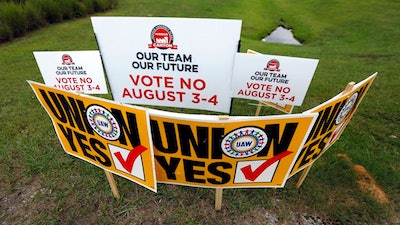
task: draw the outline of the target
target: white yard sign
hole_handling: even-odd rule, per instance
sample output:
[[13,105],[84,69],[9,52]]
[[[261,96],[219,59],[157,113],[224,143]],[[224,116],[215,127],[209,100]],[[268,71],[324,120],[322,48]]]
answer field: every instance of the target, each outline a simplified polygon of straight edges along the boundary
[[203,19],[175,18],[100,17],[92,17],[92,24],[103,59],[114,100],[120,102],[138,104],[166,106],[201,109],[213,111],[229,112],[231,101],[231,90],[230,83],[235,55],[237,51],[240,38],[241,20]]
[[301,105],[303,101],[317,66],[319,60],[302,58],[270,55],[256,54],[237,53],[232,81],[233,97],[263,101],[267,101],[276,103],[294,105]]
[[82,92],[86,94],[108,94],[104,73],[99,51],[95,50],[93,51],[39,51],[33,52],[39,68],[45,83],[47,85],[70,91],[78,92]]

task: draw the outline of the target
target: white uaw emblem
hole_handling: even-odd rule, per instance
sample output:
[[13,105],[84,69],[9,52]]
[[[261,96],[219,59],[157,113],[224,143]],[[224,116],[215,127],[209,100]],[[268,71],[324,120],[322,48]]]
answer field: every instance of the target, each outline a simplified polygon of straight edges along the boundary
[[120,129],[119,125],[113,115],[106,109],[100,106],[96,105],[93,105],[88,108],[87,107],[86,113],[87,119],[90,125],[96,133],[97,133],[102,137],[108,140],[116,140],[119,138],[120,134]]
[[221,145],[222,150],[227,156],[235,158],[243,158],[252,156],[256,154],[262,150],[266,145],[268,141],[267,135],[262,129],[255,127],[244,127],[235,130],[227,134],[223,139]]
[[348,100],[339,113],[336,119],[335,123],[338,124],[342,122],[351,111],[354,107],[358,96],[358,92],[357,92],[353,94]]

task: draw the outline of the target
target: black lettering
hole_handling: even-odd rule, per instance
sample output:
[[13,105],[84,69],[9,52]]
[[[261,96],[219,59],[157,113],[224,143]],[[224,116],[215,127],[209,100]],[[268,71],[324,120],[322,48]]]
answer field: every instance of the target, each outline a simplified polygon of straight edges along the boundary
[[52,99],[58,111],[55,109],[52,103],[44,90],[40,89],[39,90],[43,98],[50,109],[55,117],[61,122],[66,123],[68,121],[63,109],[55,94],[53,92],[49,92],[50,96]]
[[212,159],[222,159],[221,142],[224,136],[224,128],[213,128],[212,131]]
[[212,184],[224,184],[228,182],[229,182],[230,178],[231,178],[229,173],[224,172],[220,170],[218,170],[218,167],[222,167],[222,169],[231,169],[232,167],[232,165],[226,162],[218,162],[214,163],[211,163],[208,167],[208,171],[212,174],[217,176],[221,179],[217,180],[216,178],[207,178],[207,181]]
[[188,156],[192,156],[190,151],[191,147],[192,146],[198,158],[208,158],[208,127],[197,127],[196,132],[197,130],[197,142],[191,129],[189,125],[186,125],[178,124],[178,130],[180,137],[180,143],[181,147],[182,155]]
[[173,123],[164,122],[163,124],[165,132],[164,132],[166,136],[166,143],[169,145],[166,147],[163,146],[163,141],[161,135],[160,128],[157,121],[151,119],[150,123],[151,127],[153,144],[156,149],[162,152],[167,153],[173,153],[177,152],[178,148],[177,141],[176,132]]
[[[295,166],[293,166],[290,173],[293,173],[293,170],[295,170],[295,168],[300,168],[301,167],[307,163],[308,162],[303,162],[304,160],[304,156],[303,156],[305,153],[308,147],[307,146],[303,146],[302,150],[301,150],[299,155],[297,159],[295,164],[294,164]],[[300,162],[298,166],[296,167],[297,163],[298,165],[298,162]]]
[[165,171],[168,178],[169,179],[176,180],[176,177],[175,172],[180,161],[180,159],[178,158],[171,157],[170,162],[169,164],[164,156],[158,156],[156,155],[155,157],[158,162],[160,165],[164,170]]
[[81,147],[83,154],[87,157],[93,160],[95,160],[95,157],[92,155],[88,153],[91,151],[90,146],[85,144],[84,142],[83,144],[83,141],[87,141],[86,136],[79,133],[75,131],[74,130],[75,137],[76,137],[80,147]]
[[303,148],[300,153],[298,159],[296,163],[296,165],[299,160],[300,162],[300,163],[298,167],[299,168],[311,162],[316,159],[321,154],[322,154],[325,147],[328,142],[332,132],[329,132],[322,138],[316,140],[311,143]]
[[207,181],[204,179],[197,179],[193,176],[196,175],[204,175],[204,171],[196,170],[194,168],[195,166],[200,167],[205,167],[205,163],[203,162],[188,160],[185,159],[183,160],[184,164],[184,169],[186,181],[190,182],[199,183],[204,183]]
[[320,150],[317,155],[316,153],[312,158],[315,159],[322,153],[323,153],[323,149],[324,150],[327,143],[332,134],[332,132],[327,133],[324,137],[323,137],[318,145],[318,147]]
[[268,153],[272,143],[273,143],[273,155],[275,156],[282,152],[283,152],[289,149],[288,148],[296,130],[298,125],[298,123],[290,123],[286,124],[281,138],[279,138],[280,129],[279,124],[266,125],[265,130],[268,136],[268,142],[264,149],[259,152],[257,156],[267,156]]
[[301,153],[304,154],[301,160],[299,167],[301,167],[306,164],[312,161],[312,157],[309,157],[313,155],[320,140],[316,140],[309,145],[303,148]]
[[[85,110],[84,108],[80,109],[78,108],[76,104],[75,99],[68,97],[69,102],[62,94],[57,94],[58,98],[59,98],[69,122],[70,126],[75,128],[75,122],[80,131],[86,132],[81,114]],[[83,106],[83,102],[81,105]]]
[[121,111],[117,109],[111,109],[111,112],[117,121],[120,126],[121,130],[121,134],[119,138],[119,142],[122,144],[127,145],[126,136],[127,136],[132,146],[136,146],[140,145],[140,140],[138,128],[137,124],[136,115],[128,112],[126,112],[126,114],[128,125],[126,124],[125,120],[122,115]]
[[72,131],[73,130],[69,128],[65,129],[64,126],[59,123],[57,123],[60,129],[66,138],[70,145],[72,150],[76,152],[77,152],[76,145],[75,147],[74,140]]
[[304,155],[299,166],[300,167],[306,164],[311,162],[313,160],[317,159],[320,154],[324,152],[323,151],[326,145],[329,140],[330,135],[331,137],[332,132],[328,132],[324,137],[314,141],[307,147],[303,148],[301,155],[304,154]]
[[103,143],[96,139],[92,138],[90,139],[90,143],[91,147],[95,150],[95,152],[99,154],[99,156],[95,156],[96,160],[103,165],[109,167],[111,166],[111,162],[110,158],[101,150],[107,150],[106,146]]
[[347,101],[343,101],[335,104],[333,108],[330,106],[323,110],[319,112],[319,117],[318,115],[317,121],[314,125],[307,139],[307,142],[318,137],[318,136],[323,134],[330,130],[333,126],[335,123],[335,119],[340,111],[340,110],[344,105]]

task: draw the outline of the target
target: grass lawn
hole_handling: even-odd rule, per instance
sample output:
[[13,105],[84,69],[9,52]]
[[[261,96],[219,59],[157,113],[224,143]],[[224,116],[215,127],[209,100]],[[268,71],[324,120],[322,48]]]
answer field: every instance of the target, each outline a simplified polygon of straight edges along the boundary
[[[96,15],[109,16],[143,16],[221,18],[242,19],[242,52],[252,49],[265,54],[290,56],[319,59],[319,64],[302,106],[295,108],[294,113],[302,112],[324,102],[343,90],[349,81],[359,82],[375,72],[379,73],[355,115],[339,141],[316,162],[300,189],[294,187],[300,175],[293,176],[283,189],[224,189],[222,211],[214,211],[214,190],[161,184],[156,194],[125,179],[115,176],[122,200],[114,200],[103,170],[64,153],[60,145],[49,117],[39,103],[26,80],[43,81],[33,55],[33,51],[52,50],[98,50],[89,17],[49,26],[9,43],[0,45],[0,76],[1,80],[0,111],[0,220],[7,224],[275,224],[312,223],[341,224],[400,224],[400,116],[399,112],[400,60],[400,3],[391,0],[341,1],[304,0],[300,1],[269,0],[227,1],[203,0],[181,1],[135,1],[121,0],[113,11]],[[303,42],[303,46],[266,43],[259,41],[281,24],[291,28],[297,39]],[[255,111],[245,100],[234,100],[233,114],[242,115]],[[265,115],[278,112],[264,107],[261,113]],[[374,193],[386,197],[389,202],[382,202]]]

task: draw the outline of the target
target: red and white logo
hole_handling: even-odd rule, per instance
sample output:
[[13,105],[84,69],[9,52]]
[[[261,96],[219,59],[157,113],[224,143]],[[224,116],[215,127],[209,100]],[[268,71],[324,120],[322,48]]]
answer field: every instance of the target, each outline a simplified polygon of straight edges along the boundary
[[151,39],[152,43],[147,46],[150,48],[169,49],[177,49],[177,45],[173,45],[173,40],[174,38],[172,32],[167,26],[163,25],[157,25],[152,29],[151,34]]
[[275,71],[279,72],[280,71],[279,66],[280,68],[280,64],[278,60],[274,59],[273,59],[269,61],[268,62],[266,68],[263,69],[266,70],[271,71]]
[[74,65],[75,63],[73,61],[71,56],[67,54],[63,54],[65,55],[62,55],[62,64],[65,65]]

